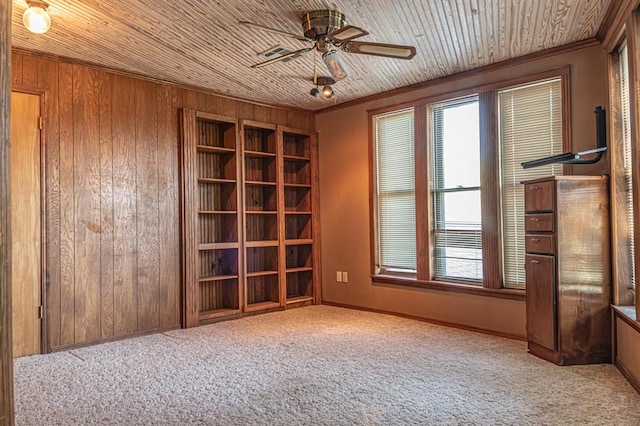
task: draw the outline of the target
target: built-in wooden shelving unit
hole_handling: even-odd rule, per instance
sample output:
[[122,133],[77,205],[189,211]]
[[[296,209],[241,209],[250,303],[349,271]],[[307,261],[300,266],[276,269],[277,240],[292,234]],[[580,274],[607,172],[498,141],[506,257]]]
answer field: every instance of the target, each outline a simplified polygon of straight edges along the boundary
[[315,160],[316,140],[314,135],[298,130],[269,124],[184,110],[182,114],[183,128],[182,164],[183,208],[182,232],[184,244],[184,325],[190,327],[202,322],[249,312],[279,309],[319,302],[319,273],[316,200],[317,170]]

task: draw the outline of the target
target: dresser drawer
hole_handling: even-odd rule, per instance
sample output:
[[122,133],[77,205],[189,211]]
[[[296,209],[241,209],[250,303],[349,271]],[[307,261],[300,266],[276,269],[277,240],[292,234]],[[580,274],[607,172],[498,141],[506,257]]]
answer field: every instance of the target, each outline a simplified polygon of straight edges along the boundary
[[546,214],[525,214],[525,232],[530,232],[553,231],[554,229],[554,216],[551,212]]
[[525,235],[525,249],[526,253],[547,254],[555,254],[554,236],[550,235]]
[[525,184],[525,212],[554,211],[554,181],[549,181],[547,182]]

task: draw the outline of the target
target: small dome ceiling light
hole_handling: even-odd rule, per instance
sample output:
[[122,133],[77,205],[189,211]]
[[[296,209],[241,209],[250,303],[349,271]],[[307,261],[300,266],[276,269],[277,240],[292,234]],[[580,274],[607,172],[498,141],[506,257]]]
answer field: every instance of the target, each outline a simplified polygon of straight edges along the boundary
[[47,9],[49,5],[43,1],[35,1],[27,0],[28,7],[23,14],[23,22],[26,28],[31,32],[37,34],[41,34],[45,33],[50,29],[51,23],[51,19]]

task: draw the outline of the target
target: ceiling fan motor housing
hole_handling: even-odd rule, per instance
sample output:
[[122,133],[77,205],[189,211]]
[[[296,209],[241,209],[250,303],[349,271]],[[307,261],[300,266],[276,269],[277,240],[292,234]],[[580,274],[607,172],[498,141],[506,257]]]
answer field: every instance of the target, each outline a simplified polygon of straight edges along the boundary
[[318,10],[314,11],[308,12],[302,17],[302,25],[305,37],[314,40],[321,38],[343,27],[346,22],[346,18],[344,14],[336,10]]

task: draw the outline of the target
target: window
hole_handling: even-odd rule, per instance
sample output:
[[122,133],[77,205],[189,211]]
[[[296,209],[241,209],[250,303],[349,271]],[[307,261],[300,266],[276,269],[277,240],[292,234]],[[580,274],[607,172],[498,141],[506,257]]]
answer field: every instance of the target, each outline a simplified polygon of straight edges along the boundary
[[528,84],[497,84],[478,93],[470,89],[447,98],[419,101],[392,113],[387,110],[371,113],[372,153],[372,245],[375,251],[372,257],[373,281],[518,298],[522,297],[525,284],[524,269],[524,198],[521,181],[544,176],[562,174],[563,166],[558,164],[524,170],[522,162],[561,153],[569,149],[564,140],[563,117],[570,117],[563,99],[568,88],[569,67],[565,68],[535,75]]
[[415,206],[414,139],[414,109],[402,111],[374,116],[375,130],[375,160],[376,178],[375,182],[376,234],[376,270],[384,272],[397,272],[416,273],[416,229]]
[[556,79],[505,89],[498,92],[501,187],[502,222],[503,272],[504,286],[510,288],[525,288],[524,211],[524,189],[521,181],[553,175],[562,175],[563,164],[554,164],[528,169],[521,168],[521,162],[563,153],[562,110],[562,88],[561,79]]
[[628,251],[624,255],[628,256],[628,260],[629,267],[627,271],[627,276],[623,278],[629,282],[629,288],[635,289],[634,244],[632,236],[634,235],[633,200],[632,157],[631,142],[632,144],[630,124],[631,119],[629,91],[628,53],[627,44],[623,43],[619,50],[620,98],[622,129],[623,161],[623,173],[625,197],[625,204],[623,210],[623,214],[627,227],[626,247]]
[[432,153],[431,158],[434,237],[434,279],[449,278],[482,281],[482,251],[480,187],[479,112],[478,97],[467,98],[431,105]]

